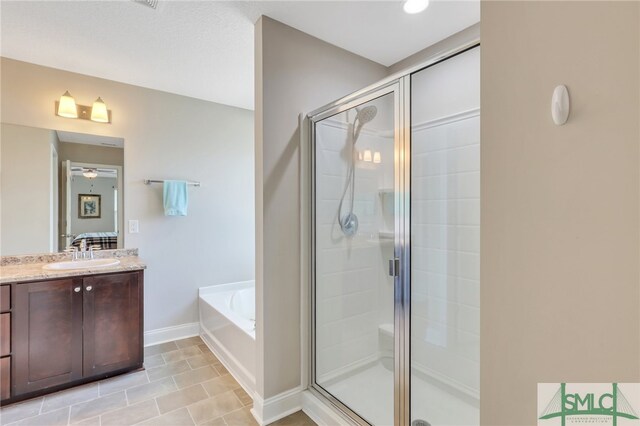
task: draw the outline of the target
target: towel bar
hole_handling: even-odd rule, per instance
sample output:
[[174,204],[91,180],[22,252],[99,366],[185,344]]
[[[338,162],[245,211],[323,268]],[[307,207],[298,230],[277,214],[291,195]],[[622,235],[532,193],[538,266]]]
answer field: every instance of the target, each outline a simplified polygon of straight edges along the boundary
[[[144,182],[144,184],[149,185],[153,183],[163,183],[166,181],[164,180],[146,179],[142,182]],[[198,187],[201,186],[201,183],[196,181],[187,181],[187,185],[192,186]]]

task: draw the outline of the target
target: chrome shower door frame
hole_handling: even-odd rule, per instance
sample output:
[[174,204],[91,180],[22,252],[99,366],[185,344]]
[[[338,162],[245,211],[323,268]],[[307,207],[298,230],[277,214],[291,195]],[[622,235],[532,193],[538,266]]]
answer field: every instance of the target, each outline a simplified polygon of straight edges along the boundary
[[409,381],[410,376],[408,343],[410,339],[409,330],[409,282],[410,276],[408,251],[409,247],[409,228],[410,222],[407,218],[409,213],[409,182],[410,174],[408,169],[410,157],[407,153],[410,136],[408,122],[408,86],[410,79],[407,75],[393,80],[386,80],[378,86],[367,89],[344,98],[308,115],[310,137],[311,173],[311,248],[310,252],[311,314],[310,390],[324,398],[356,424],[361,425],[369,425],[366,420],[320,386],[316,381],[316,188],[316,124],[320,121],[386,95],[393,94],[394,100],[394,258],[399,261],[400,270],[394,277],[394,426],[400,426],[409,423]]

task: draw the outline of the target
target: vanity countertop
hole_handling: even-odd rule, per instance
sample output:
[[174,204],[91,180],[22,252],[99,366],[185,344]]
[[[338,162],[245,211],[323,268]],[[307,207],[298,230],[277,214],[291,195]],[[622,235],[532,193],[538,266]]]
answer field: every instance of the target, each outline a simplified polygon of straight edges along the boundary
[[119,264],[107,267],[101,267],[81,269],[61,270],[44,270],[43,266],[51,262],[24,263],[4,265],[0,266],[0,284],[28,281],[41,280],[78,276],[92,275],[130,271],[146,269],[146,266],[138,256],[127,256],[123,257],[118,257]]

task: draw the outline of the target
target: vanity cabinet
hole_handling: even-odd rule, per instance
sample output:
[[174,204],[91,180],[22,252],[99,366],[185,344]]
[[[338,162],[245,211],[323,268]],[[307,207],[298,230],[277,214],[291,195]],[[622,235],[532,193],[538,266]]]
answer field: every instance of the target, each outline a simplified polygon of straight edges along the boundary
[[[22,283],[11,284],[12,314],[10,366],[11,392],[8,398],[4,393],[0,399],[14,401],[143,367],[143,334],[143,271],[119,273],[73,277]],[[0,364],[4,372],[5,365]]]
[[82,375],[83,301],[82,278],[74,278],[19,284],[15,286],[15,325],[13,337],[14,347],[14,367],[13,386],[16,395],[32,392],[81,379]]

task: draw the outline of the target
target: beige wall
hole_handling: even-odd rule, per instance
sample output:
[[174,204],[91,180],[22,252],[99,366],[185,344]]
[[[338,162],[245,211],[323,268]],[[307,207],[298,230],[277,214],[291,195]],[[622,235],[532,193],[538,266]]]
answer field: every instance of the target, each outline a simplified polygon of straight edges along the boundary
[[434,44],[394,64],[389,67],[389,74],[393,74],[419,65],[425,62],[444,54],[449,51],[458,48],[463,45],[476,41],[480,38],[480,23],[477,23]]
[[[481,424],[486,425],[536,425],[536,387],[538,382],[640,382],[639,190],[639,113],[640,46],[638,2],[527,2],[483,1],[481,11],[482,54],[481,67],[482,254],[481,267]],[[568,123],[560,128],[550,118],[550,98],[555,85],[567,84],[573,105]]]
[[[148,266],[145,274],[145,331],[198,322],[197,291],[198,287],[252,279],[254,275],[253,112],[246,110],[3,58],[1,81],[1,121],[28,126],[125,138],[125,220],[139,219],[140,234],[126,234],[125,247],[139,247],[141,256]],[[54,103],[68,89],[79,104],[87,104],[98,96],[102,97],[113,112],[113,124],[102,124],[84,120],[65,119],[54,115]],[[164,217],[162,207],[162,185],[143,185],[144,178],[161,179],[187,179],[201,181],[202,187],[189,189],[189,215],[185,217]]]
[[55,132],[49,130],[2,123],[0,135],[0,185],[1,203],[0,226],[0,255],[13,255],[50,251],[53,206],[51,202],[52,192],[52,145],[56,141]]
[[301,384],[300,323],[300,169],[298,115],[312,110],[382,78],[387,74],[387,68],[329,44],[263,16],[256,25],[256,201],[256,225],[257,343],[264,356],[258,366],[257,389],[260,396],[267,398],[296,387]]
[[89,163],[124,166],[124,150],[121,148],[116,148],[77,143],[60,142],[59,157],[60,161],[69,160],[73,162]]

